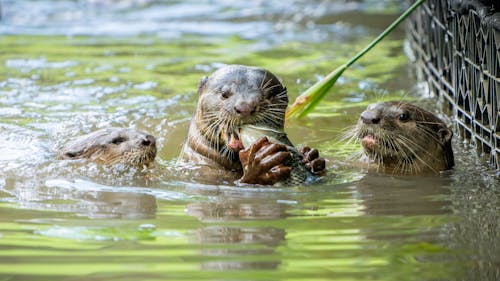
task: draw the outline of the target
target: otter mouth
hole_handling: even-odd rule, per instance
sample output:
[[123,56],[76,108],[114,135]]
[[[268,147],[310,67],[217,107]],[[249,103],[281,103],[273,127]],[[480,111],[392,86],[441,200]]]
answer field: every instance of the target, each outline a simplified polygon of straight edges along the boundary
[[384,162],[387,164],[394,161],[399,161],[403,160],[408,163],[412,163],[415,157],[413,151],[400,146],[396,136],[390,136],[386,135],[382,132],[365,131],[359,135],[360,141],[367,155],[376,159],[384,159]]
[[379,135],[374,132],[368,131],[362,133],[359,138],[361,143],[363,147],[367,153],[373,154],[381,156],[389,154],[397,154],[399,149],[390,141],[383,135]]
[[243,143],[242,142],[240,138],[239,129],[236,129],[232,128],[228,130],[223,130],[222,135],[224,136],[226,144],[232,150],[236,152],[240,152],[239,151],[244,149]]
[[360,136],[361,143],[364,148],[368,150],[374,150],[378,148],[379,146],[379,142],[377,137],[372,133],[365,133]]

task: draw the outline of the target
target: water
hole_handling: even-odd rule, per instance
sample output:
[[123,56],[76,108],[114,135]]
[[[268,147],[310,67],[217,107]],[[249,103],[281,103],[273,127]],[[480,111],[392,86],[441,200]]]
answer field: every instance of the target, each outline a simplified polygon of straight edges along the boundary
[[[289,121],[286,129],[295,144],[316,146],[328,160],[329,174],[317,185],[289,188],[244,188],[227,185],[208,185],[180,176],[175,164],[196,100],[196,86],[199,79],[227,62],[266,67],[281,78],[293,98],[364,45],[397,16],[403,5],[397,1],[287,1],[164,1],[142,0],[102,1],[19,1],[1,0],[0,32],[0,280],[496,280],[500,279],[500,222],[499,181],[468,144],[457,138],[454,143],[457,165],[453,171],[430,177],[399,177],[370,174],[362,167],[352,166],[350,158],[360,147],[337,142],[344,128],[353,124],[365,106],[374,101],[405,98],[438,113],[434,99],[421,98],[418,84],[411,76],[412,69],[402,51],[404,33],[399,29],[344,76],[330,97],[307,119]],[[145,171],[116,167],[103,167],[78,161],[54,160],[56,149],[73,137],[109,126],[133,127],[157,135],[159,152],[155,167]]]

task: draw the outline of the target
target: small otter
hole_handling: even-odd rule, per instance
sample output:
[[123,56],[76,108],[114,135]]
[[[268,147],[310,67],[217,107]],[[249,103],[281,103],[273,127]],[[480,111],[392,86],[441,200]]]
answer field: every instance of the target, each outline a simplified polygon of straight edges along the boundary
[[[264,69],[239,65],[229,65],[219,69],[209,76],[201,79],[198,88],[199,99],[196,111],[190,124],[187,137],[181,152],[180,158],[201,165],[220,170],[232,171],[244,183],[269,185],[286,180],[290,176],[291,168],[283,164],[293,158],[283,143],[272,143],[264,139],[245,149],[239,135],[239,128],[244,125],[253,125],[266,127],[271,129],[282,130],[284,126],[285,111],[288,104],[287,91],[275,75]],[[324,169],[324,158],[317,158],[305,157],[308,167],[314,166],[318,168],[315,172],[320,174]],[[240,152],[245,153],[244,164],[240,160]]]
[[454,166],[454,160],[451,142],[453,134],[443,121],[430,112],[409,103],[393,101],[368,105],[367,109],[361,113],[359,121],[352,131],[347,134],[354,138],[359,139],[368,158],[377,165],[380,171],[405,174],[435,173],[450,169]]
[[58,158],[63,159],[80,159],[84,158],[99,164],[105,164],[109,165],[116,164],[123,164],[133,166],[147,166],[154,161],[156,154],[156,142],[154,136],[133,129],[112,127],[93,132],[89,134],[78,137],[61,148],[58,154]]

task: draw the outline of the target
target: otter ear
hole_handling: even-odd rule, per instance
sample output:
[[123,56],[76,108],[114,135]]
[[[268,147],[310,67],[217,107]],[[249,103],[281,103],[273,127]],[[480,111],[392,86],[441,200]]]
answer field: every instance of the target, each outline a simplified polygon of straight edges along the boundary
[[444,144],[450,141],[453,135],[453,132],[448,128],[446,127],[439,129],[438,133],[440,140],[441,143]]
[[206,86],[207,80],[208,82],[208,77],[206,76],[201,79],[200,80],[198,84],[198,95],[202,95],[201,94],[205,88]]

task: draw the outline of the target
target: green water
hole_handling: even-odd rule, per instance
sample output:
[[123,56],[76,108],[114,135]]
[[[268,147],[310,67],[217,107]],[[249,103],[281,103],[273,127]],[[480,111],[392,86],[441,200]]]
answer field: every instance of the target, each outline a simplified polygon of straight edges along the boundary
[[[175,163],[196,103],[196,83],[223,64],[244,64],[265,67],[282,79],[292,99],[365,45],[395,17],[402,7],[397,1],[378,2],[296,1],[286,4],[275,2],[147,1],[85,2],[87,6],[70,1],[0,1],[2,12],[0,30],[0,280],[364,280],[500,280],[500,221],[499,180],[462,140],[455,138],[456,168],[440,175],[427,177],[399,177],[370,174],[351,159],[359,150],[358,145],[338,142],[344,129],[354,124],[366,105],[380,100],[407,99],[438,113],[435,99],[422,97],[419,85],[413,77],[411,64],[403,52],[404,33],[400,29],[344,75],[328,99],[308,119],[288,121],[286,129],[294,144],[316,146],[327,160],[328,175],[318,184],[291,188],[249,188],[208,185],[180,175]],[[109,126],[134,127],[157,136],[159,153],[154,168],[144,171],[54,159],[56,149],[73,137]],[[200,11],[207,11],[203,20],[199,19]]]

